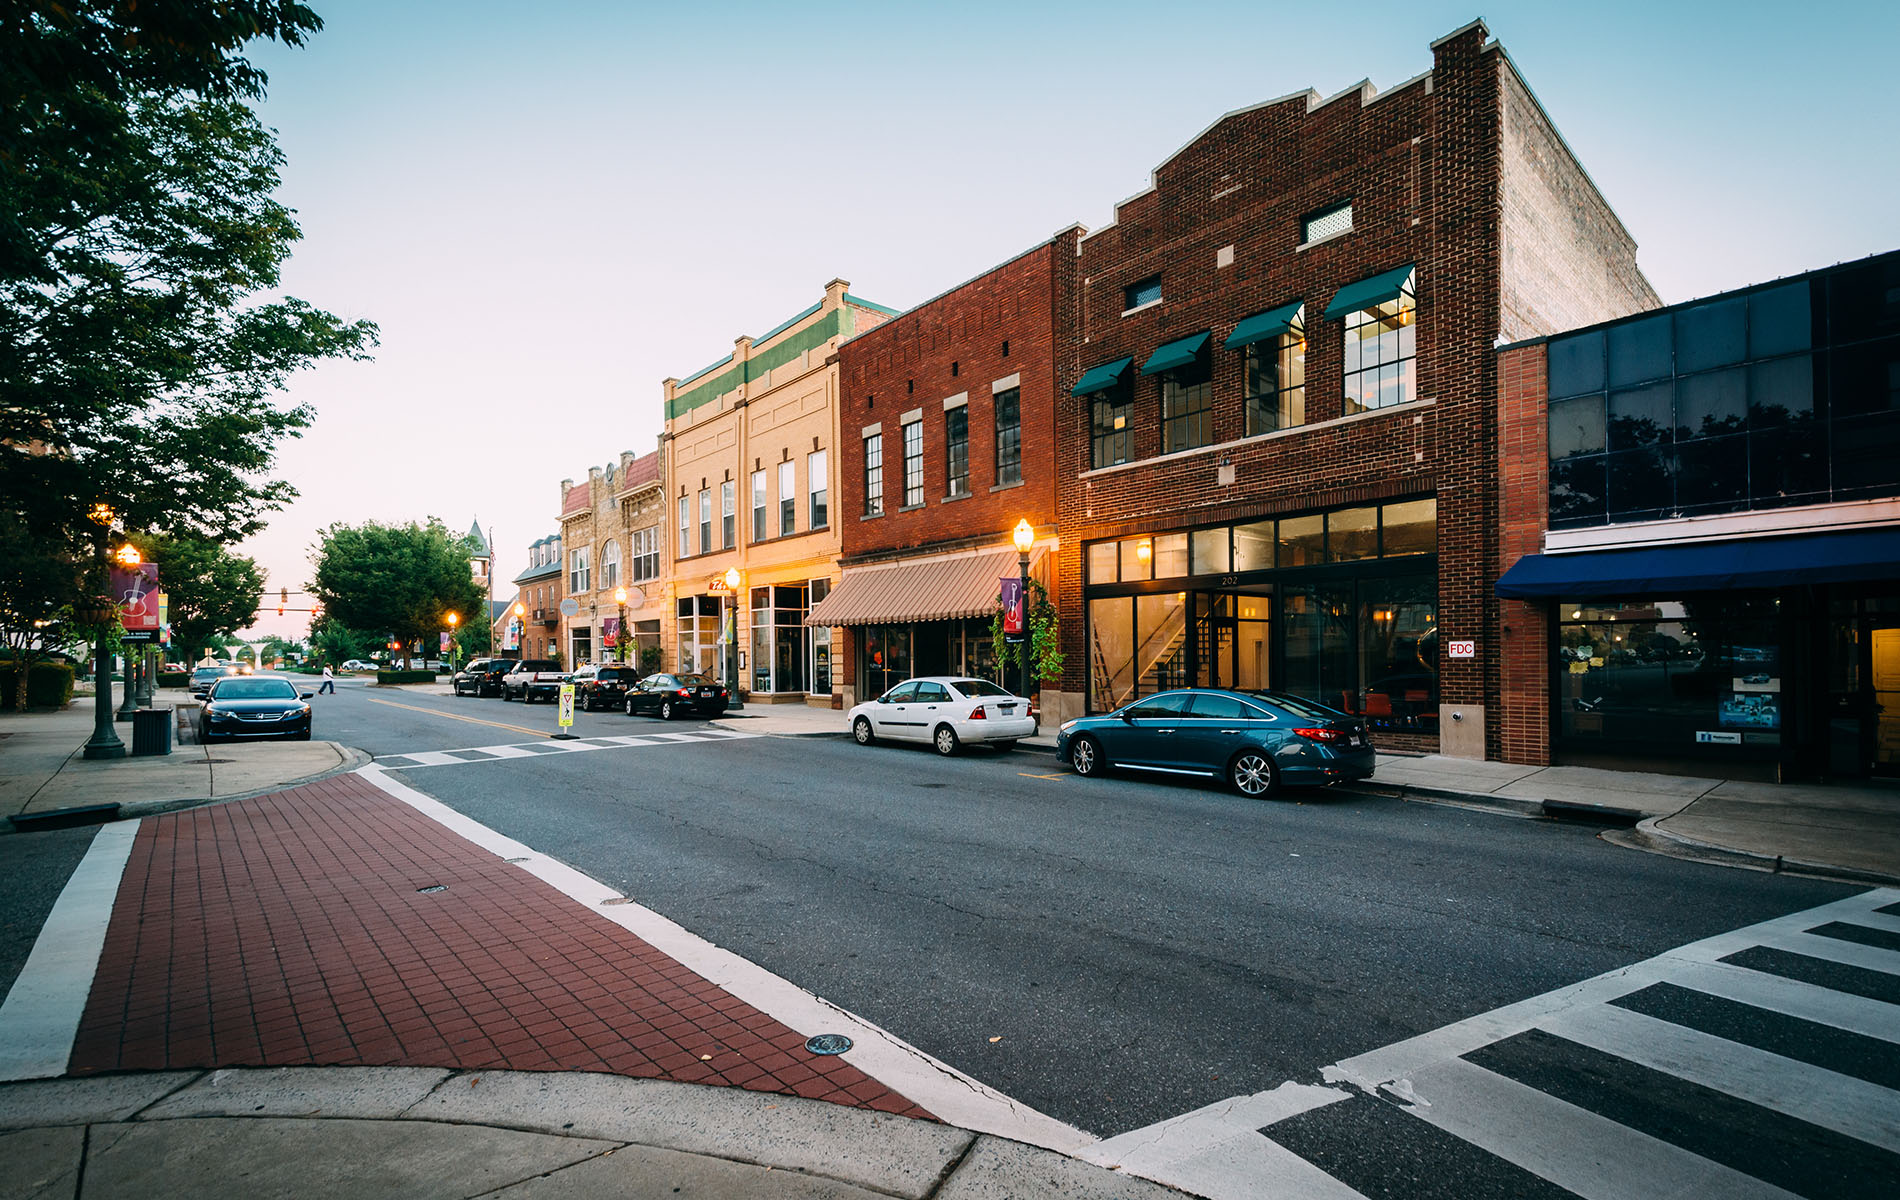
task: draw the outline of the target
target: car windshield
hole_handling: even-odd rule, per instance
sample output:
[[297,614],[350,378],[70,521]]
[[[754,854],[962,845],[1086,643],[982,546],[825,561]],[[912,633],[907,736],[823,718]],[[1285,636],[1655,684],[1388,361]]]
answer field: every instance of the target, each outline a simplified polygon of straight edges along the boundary
[[714,686],[716,681],[703,674],[683,674],[676,677],[678,686],[685,687],[693,687]]
[[214,698],[219,700],[282,699],[297,699],[297,693],[292,684],[286,680],[246,677],[235,677],[220,681],[215,690]]
[[1311,719],[1330,720],[1342,718],[1346,715],[1336,710],[1303,698],[1283,693],[1271,692],[1260,692],[1254,694],[1294,715]]
[[1007,697],[1013,694],[1009,690],[987,680],[973,679],[952,680],[951,686],[966,697],[991,696]]

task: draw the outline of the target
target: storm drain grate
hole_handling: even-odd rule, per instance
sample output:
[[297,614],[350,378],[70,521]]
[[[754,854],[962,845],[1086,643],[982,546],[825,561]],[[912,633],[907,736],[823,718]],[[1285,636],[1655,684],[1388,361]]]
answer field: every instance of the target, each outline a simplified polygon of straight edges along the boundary
[[428,885],[417,889],[418,893],[425,894],[442,892],[447,890],[447,885]]
[[848,1036],[837,1034],[819,1034],[809,1038],[805,1044],[807,1051],[815,1055],[837,1055],[849,1051],[854,1044]]

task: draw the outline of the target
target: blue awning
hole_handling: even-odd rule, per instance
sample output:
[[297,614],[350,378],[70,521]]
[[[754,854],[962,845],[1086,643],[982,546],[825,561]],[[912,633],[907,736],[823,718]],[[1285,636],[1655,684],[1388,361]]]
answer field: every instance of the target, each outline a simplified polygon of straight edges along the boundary
[[1736,589],[1900,579],[1900,527],[1883,527],[1795,536],[1639,548],[1525,556],[1502,575],[1495,587],[1497,596],[1510,598],[1616,598]]
[[1078,396],[1106,390],[1116,385],[1133,361],[1131,357],[1125,357],[1089,368],[1072,389],[1072,395]]
[[1259,342],[1277,338],[1288,331],[1302,314],[1304,302],[1297,300],[1265,312],[1251,316],[1241,321],[1223,344],[1223,349],[1236,349]]
[[1211,338],[1210,332],[1202,332],[1160,346],[1141,367],[1140,373],[1145,376],[1152,375],[1180,368],[1194,362]]
[[1414,264],[1404,266],[1343,287],[1335,295],[1325,312],[1325,320],[1339,320],[1348,313],[1374,307],[1398,298],[1411,281],[1415,270]]

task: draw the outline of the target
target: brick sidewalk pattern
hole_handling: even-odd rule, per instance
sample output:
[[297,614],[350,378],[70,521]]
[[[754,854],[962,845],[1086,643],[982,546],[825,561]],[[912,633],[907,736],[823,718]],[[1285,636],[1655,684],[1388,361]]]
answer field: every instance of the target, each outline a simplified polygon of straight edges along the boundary
[[262,797],[145,819],[127,865],[69,1067],[75,1075],[124,1070],[309,1065],[431,1066],[464,1069],[573,1070],[747,1088],[926,1118],[927,1113],[837,1056],[812,1056],[801,1035],[714,985],[629,932],[357,778],[345,775]]

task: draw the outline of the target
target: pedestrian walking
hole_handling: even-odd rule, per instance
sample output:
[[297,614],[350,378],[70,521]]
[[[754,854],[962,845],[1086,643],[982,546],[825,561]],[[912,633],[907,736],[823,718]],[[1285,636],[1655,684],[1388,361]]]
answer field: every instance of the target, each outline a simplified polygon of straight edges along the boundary
[[323,682],[319,690],[319,694],[335,692],[335,680],[331,667],[326,663],[322,669]]

